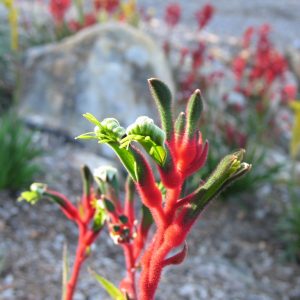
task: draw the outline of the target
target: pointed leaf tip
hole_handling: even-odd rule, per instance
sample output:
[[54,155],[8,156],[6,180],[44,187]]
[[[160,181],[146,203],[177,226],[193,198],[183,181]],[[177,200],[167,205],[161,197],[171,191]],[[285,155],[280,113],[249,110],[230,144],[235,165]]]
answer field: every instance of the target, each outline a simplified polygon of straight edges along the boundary
[[175,130],[176,134],[181,135],[185,132],[184,131],[186,124],[186,114],[183,112],[181,112],[178,116],[175,122]]
[[185,241],[184,245],[182,250],[176,254],[164,260],[163,263],[164,266],[171,265],[176,265],[181,264],[184,260],[186,258],[188,249],[187,242]]
[[250,171],[252,166],[246,162],[242,162],[242,159],[245,152],[243,148],[235,153],[225,156],[220,162],[216,168],[209,177],[206,182],[197,189],[192,197],[190,211],[188,211],[185,217],[186,222],[188,220],[195,219],[209,202],[218,195],[226,188],[235,181]]
[[89,270],[90,272],[94,277],[102,286],[110,296],[112,299],[117,300],[126,300],[126,298],[119,288],[117,288],[113,283],[96,273],[95,271]]
[[200,118],[203,108],[203,100],[201,92],[198,88],[189,98],[186,110],[187,120],[187,126],[186,130],[189,137],[192,137],[197,128],[198,122]]
[[172,105],[172,95],[170,90],[166,84],[158,79],[154,78],[152,78],[148,80],[149,86],[153,99],[154,99],[158,109],[160,116],[162,128],[166,133],[167,137],[167,140],[170,140],[172,136],[173,132],[173,128]]
[[87,165],[84,165],[81,169],[82,180],[83,184],[84,191],[84,195],[89,196],[90,194],[90,189],[93,183],[93,175],[91,171]]

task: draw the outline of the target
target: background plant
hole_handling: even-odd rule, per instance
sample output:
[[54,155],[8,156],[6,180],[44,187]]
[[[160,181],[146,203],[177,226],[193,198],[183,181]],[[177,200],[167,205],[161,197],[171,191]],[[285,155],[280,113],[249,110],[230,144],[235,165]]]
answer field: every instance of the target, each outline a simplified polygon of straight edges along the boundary
[[7,189],[15,191],[29,184],[35,177],[40,169],[34,160],[42,154],[42,151],[33,143],[33,135],[25,128],[23,123],[14,112],[7,112],[2,116],[0,118],[0,139],[1,143],[0,154],[0,162],[1,166],[0,179],[0,189]]
[[290,146],[290,151],[292,162],[290,169],[290,179],[288,183],[288,192],[289,200],[285,207],[285,211],[281,218],[281,221],[279,225],[280,232],[280,236],[286,250],[286,254],[287,258],[293,260],[300,261],[300,197],[300,189],[299,191],[300,182],[296,170],[296,165],[300,152],[300,105],[300,101],[295,101],[291,103],[291,105],[295,113],[294,118],[294,124],[293,128],[291,141]]
[[[172,36],[175,32],[181,18],[181,7],[177,4],[170,4],[165,10],[165,20],[170,32],[163,44],[166,53],[169,58],[177,88],[178,98],[182,100],[176,104],[180,107],[186,98],[196,86],[200,86],[207,100],[206,112],[203,119],[202,130],[204,136],[214,135],[213,145],[216,151],[209,153],[207,165],[200,173],[203,177],[212,171],[218,157],[236,149],[245,147],[250,150],[247,154],[248,161],[259,166],[223,193],[224,197],[234,197],[235,193],[244,193],[255,190],[264,184],[275,182],[282,169],[282,165],[271,158],[271,150],[275,147],[287,150],[286,145],[289,139],[292,126],[289,104],[297,95],[297,84],[291,75],[286,58],[274,45],[271,40],[271,27],[266,24],[256,27],[249,27],[242,36],[240,44],[235,46],[232,57],[225,60],[213,52],[203,30],[214,16],[214,8],[210,5],[205,5],[195,13],[197,24],[196,32],[192,40],[179,44],[173,41]],[[193,179],[186,187],[193,186]]]
[[7,22],[1,22],[0,27],[0,69],[5,71],[1,72],[0,77],[0,115],[6,111],[13,103],[13,92],[15,85],[15,69],[16,53],[18,49],[19,45],[18,30],[18,13],[14,3],[14,1],[8,1],[0,0],[0,6],[5,6],[7,13]]
[[[86,11],[83,0],[51,0],[49,3],[49,10],[53,19],[57,39],[60,39],[66,36],[71,35],[82,29],[98,23],[99,22],[105,22],[109,20],[114,20],[130,24],[136,26],[139,21],[139,14],[135,0],[92,0],[92,8],[90,11]],[[72,18],[68,18],[67,14],[71,6],[75,6],[77,12],[77,16]]]

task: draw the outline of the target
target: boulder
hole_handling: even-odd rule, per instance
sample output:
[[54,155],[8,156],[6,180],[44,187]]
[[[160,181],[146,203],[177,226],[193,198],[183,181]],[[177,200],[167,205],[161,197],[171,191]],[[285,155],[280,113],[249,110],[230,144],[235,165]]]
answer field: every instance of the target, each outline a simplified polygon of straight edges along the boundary
[[120,122],[122,126],[127,126],[134,121],[140,115],[148,115],[157,119],[157,113],[147,85],[147,79],[151,77],[157,77],[163,80],[174,90],[170,72],[162,51],[152,39],[139,30],[124,24],[114,23],[106,23],[97,25],[86,29],[58,43],[32,48],[25,53],[23,63],[23,69],[20,77],[21,81],[20,94],[20,107],[19,112],[27,121],[32,122],[41,126],[64,131],[74,136],[91,130],[92,126],[82,117],[82,113],[91,112],[100,120],[107,117],[116,117]]

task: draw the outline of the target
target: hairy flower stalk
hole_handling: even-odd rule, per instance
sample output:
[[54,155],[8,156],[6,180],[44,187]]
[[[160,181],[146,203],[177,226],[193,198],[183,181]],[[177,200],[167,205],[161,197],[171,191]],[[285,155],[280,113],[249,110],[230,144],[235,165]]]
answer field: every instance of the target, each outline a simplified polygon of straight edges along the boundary
[[[200,115],[203,109],[203,102],[201,93],[198,89],[190,96],[185,112],[181,112],[175,121],[172,110],[172,96],[167,86],[157,79],[149,79],[150,90],[158,108],[161,120],[161,128],[154,124],[152,120],[145,116],[139,118],[125,130],[115,119],[105,119],[101,122],[89,113],[84,115],[88,120],[96,126],[94,131],[83,134],[76,138],[85,139],[95,139],[100,143],[105,143],[115,151],[131,178],[127,183],[124,205],[117,196],[117,184],[113,184],[115,175],[101,171],[97,181],[104,199],[105,207],[108,214],[107,224],[113,240],[123,248],[125,257],[127,273],[120,286],[123,293],[129,299],[153,300],[157,289],[163,268],[171,264],[178,264],[183,261],[187,253],[186,237],[199,215],[211,200],[217,196],[227,186],[250,170],[252,166],[242,161],[244,150],[240,150],[225,157],[216,168],[206,182],[200,184],[196,191],[182,197],[184,182],[204,165],[208,154],[208,142],[204,140],[198,128]],[[134,207],[134,192],[136,188],[142,203],[142,217],[138,222]],[[160,176],[160,183],[156,181],[153,171],[144,153],[145,151],[156,165]],[[138,286],[136,284],[136,271],[138,266],[142,266]],[[149,237],[149,230],[153,222],[155,226],[153,236]],[[170,256],[170,252],[178,247],[182,247],[176,254]]]
[[88,256],[90,247],[95,241],[103,227],[106,217],[105,211],[99,203],[98,196],[95,192],[93,186],[93,177],[89,169],[86,166],[82,168],[83,190],[83,194],[80,202],[77,208],[65,195],[49,189],[46,184],[38,183],[32,184],[30,190],[22,193],[19,199],[20,201],[24,200],[32,204],[35,204],[43,198],[47,199],[59,205],[61,210],[65,216],[76,224],[78,228],[78,240],[76,254],[72,272],[70,278],[67,273],[68,278],[66,286],[63,287],[63,300],[71,300],[73,298],[81,267],[83,263]]

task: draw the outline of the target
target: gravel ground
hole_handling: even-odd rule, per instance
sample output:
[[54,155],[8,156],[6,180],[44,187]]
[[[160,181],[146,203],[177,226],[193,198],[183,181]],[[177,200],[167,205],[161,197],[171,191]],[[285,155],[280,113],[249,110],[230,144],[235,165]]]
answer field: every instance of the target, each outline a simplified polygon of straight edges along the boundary
[[[264,200],[252,199],[239,199],[243,206],[234,202],[225,204],[217,200],[204,213],[188,239],[189,251],[188,257],[182,265],[167,268],[163,275],[156,299],[159,300],[171,298],[175,299],[270,300],[293,300],[300,299],[300,270],[298,265],[286,262],[283,258],[283,251],[276,232],[277,213],[278,207],[271,195]],[[66,221],[58,209],[51,204],[42,202],[35,207],[31,207],[25,203],[16,203],[13,197],[3,192],[0,196],[0,234],[1,238],[0,249],[0,300],[45,300],[60,299],[61,273],[61,261],[63,244],[67,241],[71,258],[74,253],[76,244],[76,230],[72,223]],[[120,250],[111,243],[105,231],[94,248],[90,257],[83,269],[79,286],[75,298],[77,300],[109,299],[87,272],[88,265],[105,277],[117,283],[121,280],[123,272],[123,260]],[[49,155],[44,157],[41,162],[47,172],[39,179],[47,182],[53,187],[76,199],[80,193],[80,173],[75,169],[72,155],[83,150],[70,145],[62,144]]]

